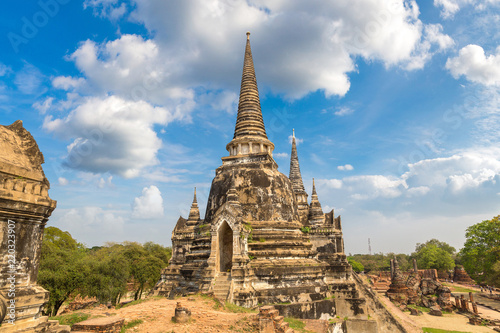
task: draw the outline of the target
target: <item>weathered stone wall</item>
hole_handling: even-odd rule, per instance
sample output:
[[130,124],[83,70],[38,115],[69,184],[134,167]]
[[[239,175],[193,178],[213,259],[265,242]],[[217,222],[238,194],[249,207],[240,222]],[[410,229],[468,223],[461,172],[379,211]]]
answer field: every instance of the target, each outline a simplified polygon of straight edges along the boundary
[[378,299],[378,296],[366,287],[356,273],[352,273],[357,287],[362,297],[363,297],[367,300],[368,313],[377,323],[378,328],[379,332],[404,333],[409,333],[385,307]]
[[213,180],[210,193],[205,217],[205,221],[212,221],[214,215],[221,205],[226,202],[226,197],[234,178],[234,183],[242,210],[242,219],[247,223],[254,221],[298,221],[298,215],[290,180],[283,174],[278,171],[274,161],[268,155],[264,156],[258,156],[252,157],[248,157],[248,161],[238,161],[238,162],[232,160],[224,161],[225,164],[217,170],[216,176]]
[[21,120],[9,126],[0,126],[0,239],[2,243],[0,249],[0,308],[7,310],[0,314],[3,329],[9,331],[24,330],[28,332],[40,329],[50,332],[55,325],[48,322],[46,317],[41,317],[41,308],[48,300],[48,292],[36,284],[44,229],[49,217],[57,205],[48,195],[49,183],[44,174],[41,165],[45,161],[35,141],[29,132],[23,128]]

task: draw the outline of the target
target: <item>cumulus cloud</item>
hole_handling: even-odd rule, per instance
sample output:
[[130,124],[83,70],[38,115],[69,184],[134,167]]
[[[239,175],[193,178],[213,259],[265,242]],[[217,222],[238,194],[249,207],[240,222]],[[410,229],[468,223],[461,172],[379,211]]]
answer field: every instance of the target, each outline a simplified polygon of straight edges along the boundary
[[352,165],[348,164],[344,165],[342,165],[337,167],[338,170],[345,171],[352,171],[354,169]]
[[81,87],[85,83],[85,79],[81,78],[75,78],[67,76],[59,76],[54,78],[53,77],[52,83],[53,87],[60,89],[67,90],[69,90]]
[[163,200],[160,190],[156,186],[152,185],[152,186],[144,188],[141,196],[135,198],[134,202],[133,207],[132,217],[140,219],[153,219],[162,217],[164,213]]
[[143,101],[134,102],[122,99],[116,96],[102,98],[96,97],[88,98],[80,105],[63,118],[55,118],[47,115],[44,121],[43,128],[65,139],[74,140],[67,146],[68,154],[64,165],[75,169],[97,173],[109,172],[127,178],[137,177],[144,168],[158,163],[156,155],[162,144],[153,128],[154,125],[166,125],[176,118],[174,114],[164,108],[153,106]]
[[486,56],[484,51],[481,46],[471,44],[464,47],[459,51],[459,55],[453,58],[449,58],[446,63],[446,67],[451,73],[453,77],[458,78],[463,75],[470,81],[486,85],[500,85],[500,46],[496,50],[496,54],[493,54]]
[[[380,60],[387,66],[400,65],[405,68],[416,59],[428,59],[433,52],[427,45],[435,45],[438,49],[444,46],[441,41],[447,38],[439,30],[437,37],[424,32],[427,26],[418,18],[419,10],[415,1],[391,0],[344,0],[325,3],[296,1],[228,1],[224,0],[181,2],[152,0],[147,1],[134,1],[135,6],[129,17],[141,23],[154,34],[154,41],[146,41],[148,47],[157,46],[146,54],[154,58],[157,52],[161,53],[161,70],[167,71],[177,87],[202,86],[209,89],[218,88],[233,89],[237,86],[238,76],[234,74],[241,72],[241,57],[245,31],[251,30],[257,74],[260,82],[274,91],[290,98],[299,98],[312,91],[322,90],[326,95],[344,95],[349,89],[350,84],[348,74],[356,69],[352,57],[361,56],[370,60]],[[117,1],[103,0],[86,1],[87,6],[92,7],[105,16],[111,17],[103,8],[121,8]],[[89,44],[81,51],[93,53],[93,46]]]
[[500,0],[434,0],[434,6],[441,8],[441,16],[446,19],[451,18],[462,8],[467,5],[472,5],[477,10],[484,10],[487,6],[492,5],[496,5],[500,4]]

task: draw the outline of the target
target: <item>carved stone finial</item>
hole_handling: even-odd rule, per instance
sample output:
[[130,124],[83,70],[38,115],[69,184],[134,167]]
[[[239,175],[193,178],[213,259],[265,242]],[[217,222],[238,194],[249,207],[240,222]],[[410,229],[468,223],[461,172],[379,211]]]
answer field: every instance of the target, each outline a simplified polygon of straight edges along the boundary
[[249,40],[250,36],[250,32],[248,32],[246,33],[247,37],[247,40]]

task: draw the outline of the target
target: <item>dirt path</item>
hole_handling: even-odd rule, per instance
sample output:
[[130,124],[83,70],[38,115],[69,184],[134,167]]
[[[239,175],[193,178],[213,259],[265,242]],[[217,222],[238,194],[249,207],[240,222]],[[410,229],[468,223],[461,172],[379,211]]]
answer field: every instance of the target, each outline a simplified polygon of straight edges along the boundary
[[[125,318],[126,323],[138,319],[143,321],[140,325],[136,326],[127,332],[168,333],[195,333],[256,332],[251,324],[252,318],[256,314],[248,313],[234,313],[226,312],[221,309],[214,308],[215,302],[209,299],[208,300],[200,296],[194,296],[194,301],[190,301],[185,297],[174,300],[169,300],[165,298],[157,298],[138,304],[121,308],[117,310],[113,309],[108,310],[94,309],[77,311],[91,314],[93,316],[102,316],[111,315]],[[191,322],[182,324],[173,323],[171,319],[174,315],[177,302],[181,302],[182,306],[190,309],[192,316]]]
[[390,301],[387,297],[378,294],[380,300],[383,304],[393,315],[397,317],[398,320],[409,333],[422,333],[422,326],[413,320],[413,317],[411,317],[402,311]]

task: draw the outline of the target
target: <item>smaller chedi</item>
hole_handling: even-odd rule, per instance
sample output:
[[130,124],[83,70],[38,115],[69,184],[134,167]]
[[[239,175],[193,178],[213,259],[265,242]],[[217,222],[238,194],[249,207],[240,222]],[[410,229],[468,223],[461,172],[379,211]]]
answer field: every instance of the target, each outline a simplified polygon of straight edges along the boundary
[[453,280],[454,282],[463,284],[474,285],[476,284],[474,280],[469,276],[462,265],[456,265],[454,269]]
[[69,332],[69,326],[58,326],[58,321],[51,321],[41,315],[41,308],[49,300],[49,293],[36,283],[37,279],[43,234],[44,229],[49,217],[56,206],[56,202],[49,197],[48,190],[50,186],[41,166],[44,162],[44,158],[31,134],[23,126],[22,121],[17,121],[9,126],[0,126],[0,237],[2,241],[0,249],[0,319],[2,332]]

